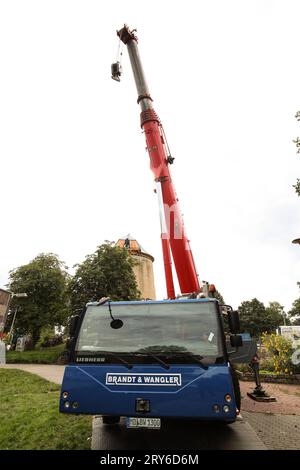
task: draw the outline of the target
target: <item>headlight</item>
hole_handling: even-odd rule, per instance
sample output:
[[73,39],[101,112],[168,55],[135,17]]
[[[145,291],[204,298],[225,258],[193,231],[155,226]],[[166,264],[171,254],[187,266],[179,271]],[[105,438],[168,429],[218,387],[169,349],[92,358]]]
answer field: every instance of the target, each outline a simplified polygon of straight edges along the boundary
[[70,402],[66,401],[64,404],[65,409],[66,408],[69,408],[70,406]]
[[228,413],[230,411],[230,407],[228,405],[224,405],[223,407],[223,411],[226,413]]
[[64,391],[62,395],[63,397],[63,399],[67,399],[69,395],[70,394],[66,391]]
[[226,394],[225,396],[225,400],[228,404],[229,403],[233,400],[232,399],[230,394]]
[[212,406],[212,408],[215,413],[219,413],[220,411],[220,406],[216,404]]
[[72,404],[72,408],[75,409],[77,409],[79,405],[78,402],[73,402]]

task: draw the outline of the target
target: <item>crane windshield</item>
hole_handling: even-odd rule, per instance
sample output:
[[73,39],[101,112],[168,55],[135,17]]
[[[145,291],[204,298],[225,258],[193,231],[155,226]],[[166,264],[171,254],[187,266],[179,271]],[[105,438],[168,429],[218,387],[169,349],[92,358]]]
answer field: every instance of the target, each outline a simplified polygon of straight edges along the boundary
[[222,342],[222,337],[217,316],[217,308],[215,302],[208,301],[204,302],[175,301],[158,303],[151,302],[127,304],[123,303],[111,303],[111,310],[114,317],[122,320],[123,326],[118,329],[114,329],[110,326],[111,320],[108,305],[95,306],[91,305],[87,309],[81,327],[76,346],[76,353],[81,356],[86,354],[94,356],[98,353],[102,355],[106,353],[127,354],[152,354],[165,356],[170,355],[194,355],[202,358],[207,357],[214,359],[223,355]]

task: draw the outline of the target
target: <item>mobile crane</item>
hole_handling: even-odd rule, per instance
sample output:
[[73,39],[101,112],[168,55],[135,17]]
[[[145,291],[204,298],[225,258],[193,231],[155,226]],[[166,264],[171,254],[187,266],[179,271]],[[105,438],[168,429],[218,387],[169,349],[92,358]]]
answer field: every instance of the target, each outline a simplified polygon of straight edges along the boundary
[[[191,249],[185,231],[169,167],[173,162],[162,125],[154,109],[140,59],[135,31],[125,26],[117,32],[119,38],[127,47],[138,93],[138,103],[141,109],[141,126],[144,132],[160,206],[161,234],[168,300],[154,301],[111,302],[109,298],[103,298],[96,302],[88,302],[80,315],[72,316],[70,328],[70,362],[65,371],[60,400],[60,411],[64,413],[102,415],[104,424],[116,424],[124,416],[128,428],[142,427],[159,429],[164,419],[175,417],[179,418],[206,419],[228,423],[234,422],[240,407],[240,395],[237,377],[230,363],[224,330],[223,313],[217,300],[205,295],[205,290],[199,283]],[[242,338],[239,334],[239,322],[238,313],[228,306],[226,310],[230,332],[230,344],[235,352],[242,344]],[[176,299],[172,273],[171,252],[174,263],[182,296]],[[112,64],[112,78],[120,82],[121,71],[120,62]]]

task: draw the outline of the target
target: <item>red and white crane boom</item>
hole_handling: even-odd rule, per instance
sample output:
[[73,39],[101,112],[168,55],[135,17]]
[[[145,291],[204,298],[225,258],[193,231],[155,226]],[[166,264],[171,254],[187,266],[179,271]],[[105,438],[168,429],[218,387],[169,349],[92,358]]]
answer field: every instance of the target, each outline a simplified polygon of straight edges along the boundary
[[[145,134],[146,142],[150,160],[150,166],[157,184],[157,192],[160,205],[161,233],[167,292],[168,298],[175,298],[175,293],[172,274],[171,252],[180,288],[182,294],[200,292],[200,287],[191,248],[185,231],[182,217],[179,207],[178,200],[170,172],[169,165],[173,162],[173,158],[169,155],[167,143],[161,122],[153,107],[153,103],[145,77],[138,49],[138,40],[134,32],[129,30],[128,26],[124,25],[117,33],[120,39],[127,47],[138,94],[137,101],[141,109],[141,126]],[[112,78],[119,80],[120,72],[117,64],[112,64]]]

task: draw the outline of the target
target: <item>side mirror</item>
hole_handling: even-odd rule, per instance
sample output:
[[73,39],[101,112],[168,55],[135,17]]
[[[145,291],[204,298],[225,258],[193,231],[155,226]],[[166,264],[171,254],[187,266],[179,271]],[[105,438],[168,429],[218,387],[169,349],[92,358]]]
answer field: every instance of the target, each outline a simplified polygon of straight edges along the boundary
[[76,331],[79,320],[79,315],[75,315],[71,317],[70,321],[69,334],[71,338],[75,336]]
[[238,311],[229,311],[228,314],[228,320],[229,328],[231,333],[236,334],[240,332],[240,323]]
[[243,340],[241,335],[232,334],[234,335],[230,335],[230,343],[232,347],[237,348],[243,346]]

